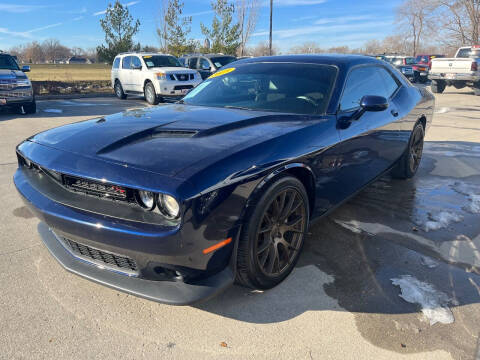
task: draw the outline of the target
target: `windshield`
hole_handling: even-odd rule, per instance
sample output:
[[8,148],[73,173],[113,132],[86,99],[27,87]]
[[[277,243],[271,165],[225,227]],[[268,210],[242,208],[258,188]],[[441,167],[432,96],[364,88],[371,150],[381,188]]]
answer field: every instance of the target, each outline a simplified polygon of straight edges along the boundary
[[235,57],[227,56],[223,56],[221,57],[214,57],[210,59],[213,64],[214,64],[216,68],[220,68],[236,60],[236,58]]
[[160,67],[181,67],[183,66],[179,63],[178,59],[172,56],[156,55],[153,55],[149,56],[143,56],[143,59],[147,67],[147,68]]
[[19,70],[18,64],[16,62],[13,57],[12,57],[8,55],[0,55],[0,69],[13,70]]
[[415,64],[415,58],[411,57],[407,57],[406,59],[405,57],[405,63],[406,65],[410,65]]
[[183,98],[183,103],[192,105],[218,107],[226,107],[265,111],[304,114],[320,114],[326,111],[329,99],[335,80],[337,72],[336,66],[290,63],[255,63],[240,65],[236,68],[231,67],[217,72],[194,89]]

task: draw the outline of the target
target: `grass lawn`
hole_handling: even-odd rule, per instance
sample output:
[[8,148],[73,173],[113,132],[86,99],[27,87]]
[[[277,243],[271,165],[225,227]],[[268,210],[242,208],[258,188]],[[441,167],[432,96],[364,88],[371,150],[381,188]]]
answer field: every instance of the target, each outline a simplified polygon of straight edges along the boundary
[[110,74],[111,66],[103,64],[33,64],[31,67],[31,72],[27,74],[31,81],[55,81],[66,82],[83,81],[106,80],[110,80]]

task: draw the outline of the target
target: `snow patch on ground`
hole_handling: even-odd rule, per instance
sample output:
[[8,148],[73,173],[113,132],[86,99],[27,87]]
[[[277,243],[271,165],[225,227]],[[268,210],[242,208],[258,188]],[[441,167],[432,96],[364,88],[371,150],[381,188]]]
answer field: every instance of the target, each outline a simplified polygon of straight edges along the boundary
[[436,114],[440,114],[449,112],[450,110],[450,108],[446,107],[442,107],[436,110],[435,111]]
[[429,268],[433,268],[437,267],[439,263],[435,260],[431,258],[426,256],[422,256],[421,259],[421,264]]
[[450,324],[454,322],[454,316],[447,304],[452,301],[446,294],[437,290],[430,284],[421,281],[410,275],[403,275],[398,278],[391,279],[393,285],[400,287],[401,292],[399,296],[409,303],[419,304],[424,315],[429,321],[431,326],[437,323]]
[[455,222],[459,222],[463,220],[463,216],[453,212],[449,211],[443,211],[434,214],[430,213],[428,215],[429,220],[425,222],[424,226],[424,230],[427,232],[431,230],[437,230],[448,227],[451,223]]
[[480,187],[462,182],[457,180],[452,186],[453,190],[460,194],[467,196],[469,203],[465,206],[463,208],[465,211],[476,214],[480,213]]
[[70,101],[66,100],[64,101],[59,101],[59,105],[60,104],[63,106],[76,106],[81,107],[98,106],[108,106],[109,104],[96,103],[78,102]]
[[48,113],[63,113],[63,110],[59,109],[44,109],[43,112]]

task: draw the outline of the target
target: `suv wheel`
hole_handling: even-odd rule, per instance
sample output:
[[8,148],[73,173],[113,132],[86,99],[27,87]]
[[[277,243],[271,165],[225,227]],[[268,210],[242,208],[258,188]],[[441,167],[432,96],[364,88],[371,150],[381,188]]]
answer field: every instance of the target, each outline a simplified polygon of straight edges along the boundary
[[149,82],[145,85],[144,90],[144,95],[147,102],[152,105],[156,105],[159,103],[159,99],[156,94],[154,86],[151,82]]
[[123,88],[120,82],[120,81],[116,80],[114,88],[115,94],[119,99],[126,99],[127,97],[128,96],[124,93]]
[[30,103],[25,104],[23,105],[23,109],[26,115],[27,114],[35,114],[36,112],[36,102],[34,98],[33,101]]

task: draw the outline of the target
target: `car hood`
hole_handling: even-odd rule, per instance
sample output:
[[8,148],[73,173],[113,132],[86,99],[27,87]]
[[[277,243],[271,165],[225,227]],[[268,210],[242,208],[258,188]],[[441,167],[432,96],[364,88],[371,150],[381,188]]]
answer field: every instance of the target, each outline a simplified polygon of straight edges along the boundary
[[321,117],[242,110],[191,106],[178,104],[128,111],[97,119],[70,124],[43,132],[28,139],[33,142],[82,156],[99,159],[168,176],[177,176],[182,171],[195,164],[196,169],[228,156],[235,152],[304,127]]
[[0,69],[0,79],[11,79],[22,78],[20,79],[26,78],[26,75],[21,71],[12,70],[6,69]]
[[152,72],[157,72],[161,71],[171,73],[193,73],[197,71],[188,68],[182,67],[153,67],[148,70]]

